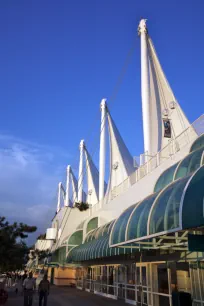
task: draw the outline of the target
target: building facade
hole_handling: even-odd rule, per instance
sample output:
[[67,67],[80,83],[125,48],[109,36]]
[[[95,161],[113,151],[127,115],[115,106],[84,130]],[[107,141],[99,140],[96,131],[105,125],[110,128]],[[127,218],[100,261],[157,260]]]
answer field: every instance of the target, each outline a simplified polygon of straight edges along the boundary
[[[133,159],[123,140],[109,111],[106,99],[101,100],[101,121],[99,163],[99,172],[94,164],[84,140],[80,142],[79,176],[77,180],[70,166],[68,165],[66,187],[59,183],[57,211],[46,237],[49,253],[48,274],[52,282],[58,285],[71,284],[75,283],[78,288],[115,299],[122,299],[128,303],[135,305],[163,306],[182,305],[204,306],[204,237],[203,233],[204,215],[204,114],[194,122],[190,124],[174,95],[161,67],[153,44],[146,27],[146,22],[143,18],[139,24],[138,33],[141,39],[141,82],[144,140],[144,153],[140,157],[140,161]],[[109,154],[110,167],[107,185],[105,181],[106,176],[107,142],[107,132],[109,136],[110,156]],[[37,242],[36,248],[40,248],[41,242]]]

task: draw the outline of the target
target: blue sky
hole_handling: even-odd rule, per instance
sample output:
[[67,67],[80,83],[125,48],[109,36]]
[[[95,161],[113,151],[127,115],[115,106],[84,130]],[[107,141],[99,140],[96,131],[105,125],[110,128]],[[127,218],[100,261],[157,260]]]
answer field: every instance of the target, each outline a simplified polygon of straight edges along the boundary
[[[148,18],[148,27],[163,68],[177,99],[191,122],[200,116],[203,111],[204,94],[203,89],[204,53],[203,20],[204,4],[203,0],[174,1],[156,0],[152,1],[120,0],[43,0],[1,0],[0,5],[0,35],[1,39],[0,50],[0,101],[1,105],[0,118],[0,160],[2,160],[0,178],[0,206],[3,213],[16,219],[38,223],[40,230],[46,226],[44,217],[49,209],[51,217],[55,208],[55,197],[58,181],[64,179],[65,174],[64,167],[71,163],[76,169],[78,162],[78,147],[80,139],[85,139],[91,152],[99,145],[99,123],[100,117],[99,104],[103,96],[107,98],[112,115],[128,147],[133,155],[138,155],[143,152],[140,80],[140,42],[137,36],[137,26],[141,17]],[[111,100],[113,90],[128,53],[135,40],[135,47],[126,73],[115,100]],[[37,205],[41,213],[37,216],[33,213]]]

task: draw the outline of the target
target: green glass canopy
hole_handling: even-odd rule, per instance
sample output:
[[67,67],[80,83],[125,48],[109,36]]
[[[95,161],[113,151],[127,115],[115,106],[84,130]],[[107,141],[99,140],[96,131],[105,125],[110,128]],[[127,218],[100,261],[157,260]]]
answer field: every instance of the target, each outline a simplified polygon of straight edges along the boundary
[[154,188],[154,192],[158,192],[160,191],[172,182],[180,178],[182,178],[194,172],[201,166],[204,164],[204,159],[203,155],[204,147],[199,147],[188,155],[178,163],[174,164],[174,165],[167,169],[161,174],[156,183]]
[[88,222],[87,227],[86,233],[87,233],[94,229],[98,228],[98,217],[94,217],[96,218],[93,218]]
[[[158,237],[162,235],[192,228],[198,228],[204,226],[204,214],[203,210],[204,188],[204,166],[202,166],[192,174],[191,174],[183,178],[178,179],[159,192],[153,194],[134,206],[132,206],[124,212],[121,215],[115,222],[111,231],[110,240],[110,247],[116,247],[129,244],[132,242],[137,242],[146,240],[154,237]],[[124,218],[129,210],[129,218]],[[117,224],[121,225],[120,230],[118,230]],[[121,231],[126,235],[120,235]],[[120,220],[125,219],[124,223]]]
[[202,135],[195,140],[191,147],[190,152],[192,152],[202,147],[204,148],[204,132]]
[[87,241],[79,246],[72,249],[67,258],[67,262],[80,262],[90,260],[92,260],[105,257],[113,256],[130,253],[132,251],[130,247],[130,249],[114,247],[112,248],[109,247],[109,237],[114,221],[112,222],[107,224],[97,229],[97,231],[92,231],[96,234],[91,234],[94,238]]
[[160,191],[173,181],[175,171],[178,165],[178,163],[175,164],[163,172],[160,176],[156,183],[154,188],[154,192],[158,192]]

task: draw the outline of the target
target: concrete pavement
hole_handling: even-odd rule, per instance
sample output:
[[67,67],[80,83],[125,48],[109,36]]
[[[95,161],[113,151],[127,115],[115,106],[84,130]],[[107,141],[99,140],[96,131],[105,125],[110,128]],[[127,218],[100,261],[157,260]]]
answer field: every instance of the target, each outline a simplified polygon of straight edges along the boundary
[[[90,293],[73,288],[65,287],[60,287],[52,286],[51,289],[50,294],[48,298],[48,305],[46,306],[105,306],[117,306],[123,306],[128,305],[121,301],[115,300],[103,297]],[[9,306],[23,306],[23,296],[19,295],[15,296],[14,294],[11,294],[6,304],[4,305]],[[35,294],[33,300],[33,306],[38,306],[38,296],[39,295]]]

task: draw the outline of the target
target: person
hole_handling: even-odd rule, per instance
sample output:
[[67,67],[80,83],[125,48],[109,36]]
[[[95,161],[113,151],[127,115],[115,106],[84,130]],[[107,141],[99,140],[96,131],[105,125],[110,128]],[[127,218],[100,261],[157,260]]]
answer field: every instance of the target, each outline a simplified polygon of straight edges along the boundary
[[30,272],[28,278],[25,279],[23,283],[24,293],[24,306],[32,306],[33,296],[34,291],[36,287],[35,279],[32,276],[32,272]]
[[10,287],[12,286],[12,277],[11,273],[8,273],[8,282],[7,286]]
[[27,277],[27,271],[25,270],[23,275],[22,276],[22,277],[23,283],[24,281]]
[[50,288],[50,284],[47,278],[47,274],[45,274],[39,285],[38,292],[39,290],[39,306],[42,306],[42,301],[44,298],[44,302],[43,305],[46,306],[47,306],[47,298],[49,294]]

